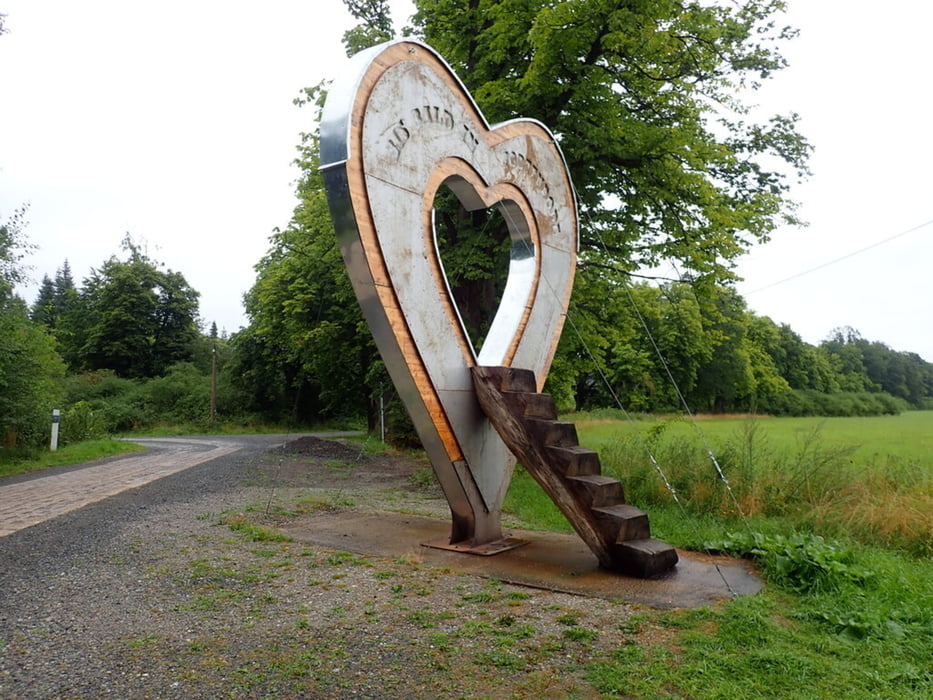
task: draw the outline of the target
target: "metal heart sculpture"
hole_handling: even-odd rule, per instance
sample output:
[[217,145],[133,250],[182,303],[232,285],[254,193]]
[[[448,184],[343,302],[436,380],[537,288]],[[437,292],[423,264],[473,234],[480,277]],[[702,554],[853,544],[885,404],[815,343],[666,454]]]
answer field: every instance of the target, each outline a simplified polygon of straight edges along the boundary
[[[500,511],[515,461],[477,404],[470,371],[475,364],[512,366],[533,370],[541,388],[549,369],[564,322],[576,264],[577,220],[574,193],[563,157],[549,130],[533,120],[515,120],[490,127],[454,72],[433,49],[421,43],[405,40],[380,45],[354,56],[346,76],[331,85],[321,123],[321,159],[329,205],[350,278],[385,365],[409,413],[449,503],[454,520],[450,542],[480,547],[501,539]],[[435,239],[432,216],[435,195],[442,184],[451,188],[466,209],[499,206],[508,226],[512,242],[508,276],[501,301],[478,357],[474,350],[448,286]]]

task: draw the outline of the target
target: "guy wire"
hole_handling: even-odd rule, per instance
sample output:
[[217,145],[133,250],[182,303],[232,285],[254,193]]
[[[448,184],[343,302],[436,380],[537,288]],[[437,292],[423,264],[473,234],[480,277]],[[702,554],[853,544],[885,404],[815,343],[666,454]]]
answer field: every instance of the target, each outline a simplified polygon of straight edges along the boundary
[[663,355],[632,294],[629,285],[623,282],[623,286],[635,314],[638,319],[656,354],[690,421],[691,425],[702,443],[705,451],[716,471],[719,478],[725,486],[732,502],[745,527],[750,531],[750,526],[742,508],[736,497],[729,481],[721,467],[715,454],[708,442],[670,369],[669,365]]

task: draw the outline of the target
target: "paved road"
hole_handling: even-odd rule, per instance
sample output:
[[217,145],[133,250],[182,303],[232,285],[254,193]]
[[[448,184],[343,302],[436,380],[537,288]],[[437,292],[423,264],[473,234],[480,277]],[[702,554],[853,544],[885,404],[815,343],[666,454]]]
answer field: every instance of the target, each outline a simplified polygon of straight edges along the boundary
[[[164,698],[168,700],[228,696],[236,685],[219,694],[190,690],[183,666],[190,662],[193,669],[201,663],[190,658],[188,642],[202,633],[212,639],[245,638],[248,607],[214,633],[208,632],[214,615],[227,612],[226,606],[202,619],[192,617],[201,590],[197,573],[203,560],[238,568],[226,558],[244,556],[244,571],[253,552],[232,537],[230,529],[218,526],[227,512],[273,501],[278,488],[292,485],[280,476],[277,465],[290,462],[295,456],[275,448],[304,434],[284,435],[145,440],[149,451],[93,464],[62,467],[0,480],[0,527],[11,534],[0,537],[0,698],[21,700],[45,698]],[[136,643],[148,639],[172,640],[164,653],[168,669],[161,669],[162,660]],[[256,643],[259,650],[278,644],[278,626],[267,639]],[[221,675],[253,660],[245,658],[217,671]],[[293,624],[296,608],[288,607]]]
[[[280,435],[200,437],[139,438],[132,441],[150,448],[145,452],[83,466],[60,468],[0,481],[0,537],[68,513],[109,497],[197,465],[226,456],[248,447],[272,447],[297,438],[303,434]],[[319,437],[337,437],[354,433],[313,433]]]

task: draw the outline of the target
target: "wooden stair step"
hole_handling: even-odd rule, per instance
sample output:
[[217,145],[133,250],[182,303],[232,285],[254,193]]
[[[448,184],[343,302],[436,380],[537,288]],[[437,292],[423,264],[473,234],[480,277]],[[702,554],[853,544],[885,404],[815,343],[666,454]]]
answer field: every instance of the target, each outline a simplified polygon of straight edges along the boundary
[[623,503],[619,503],[611,506],[595,507],[593,510],[597,520],[607,536],[608,540],[618,543],[631,540],[638,540],[650,538],[650,528],[648,516],[645,512],[633,506]]
[[621,482],[611,477],[599,475],[568,476],[566,480],[581,501],[590,508],[616,505],[624,502],[624,490]]
[[532,418],[546,420],[556,420],[558,416],[556,406],[549,394],[511,391],[501,393],[503,399],[515,415],[526,418]]
[[579,441],[574,422],[530,418],[525,422],[529,433],[543,446],[579,446]]
[[474,367],[473,371],[480,376],[488,378],[494,387],[500,392],[520,392],[537,393],[537,383],[533,371],[528,369],[496,366],[497,367]]
[[675,549],[666,543],[650,538],[645,538],[618,543],[613,546],[613,568],[623,573],[641,578],[647,578],[665,573],[674,567],[679,559]]
[[547,446],[548,453],[552,456],[557,469],[565,476],[593,475],[601,473],[601,463],[598,453],[594,450],[577,445],[575,446]]

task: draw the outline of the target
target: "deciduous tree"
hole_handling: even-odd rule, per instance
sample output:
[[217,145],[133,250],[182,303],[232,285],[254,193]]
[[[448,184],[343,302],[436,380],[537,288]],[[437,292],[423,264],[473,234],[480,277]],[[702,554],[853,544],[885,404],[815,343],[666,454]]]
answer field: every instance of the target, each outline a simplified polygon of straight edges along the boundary
[[778,49],[794,32],[779,25],[783,1],[749,0],[739,3],[603,0],[417,0],[415,22],[418,32],[452,64],[492,122],[517,117],[535,117],[553,129],[565,154],[581,202],[584,268],[629,273],[673,258],[695,273],[726,279],[731,262],[754,242],[765,240],[779,224],[797,222],[787,189],[795,176],[805,176],[810,147],[797,130],[795,114],[752,119],[747,101],[759,84],[786,64]]
[[54,341],[30,320],[26,303],[13,294],[14,285],[26,278],[21,261],[29,246],[23,231],[25,209],[20,209],[0,225],[0,447],[35,446],[43,442],[50,419],[50,412],[60,395],[60,379],[64,372],[64,365],[54,349]]
[[180,273],[163,269],[151,259],[127,236],[122,243],[128,259],[120,260],[114,256],[107,260],[86,279],[81,290],[81,304],[84,321],[82,331],[77,338],[79,361],[83,369],[112,369],[120,376],[133,378],[158,376],[173,364],[190,360],[198,337],[198,292],[192,289]]
[[272,401],[296,418],[308,420],[323,416],[362,414],[370,407],[377,375],[377,353],[362,318],[336,242],[317,165],[317,143],[315,135],[308,135],[300,156],[304,174],[298,187],[299,201],[290,224],[272,236],[270,250],[256,266],[257,280],[244,299],[250,326],[234,336],[232,345],[244,354],[238,359],[239,367],[250,379],[255,406]]

